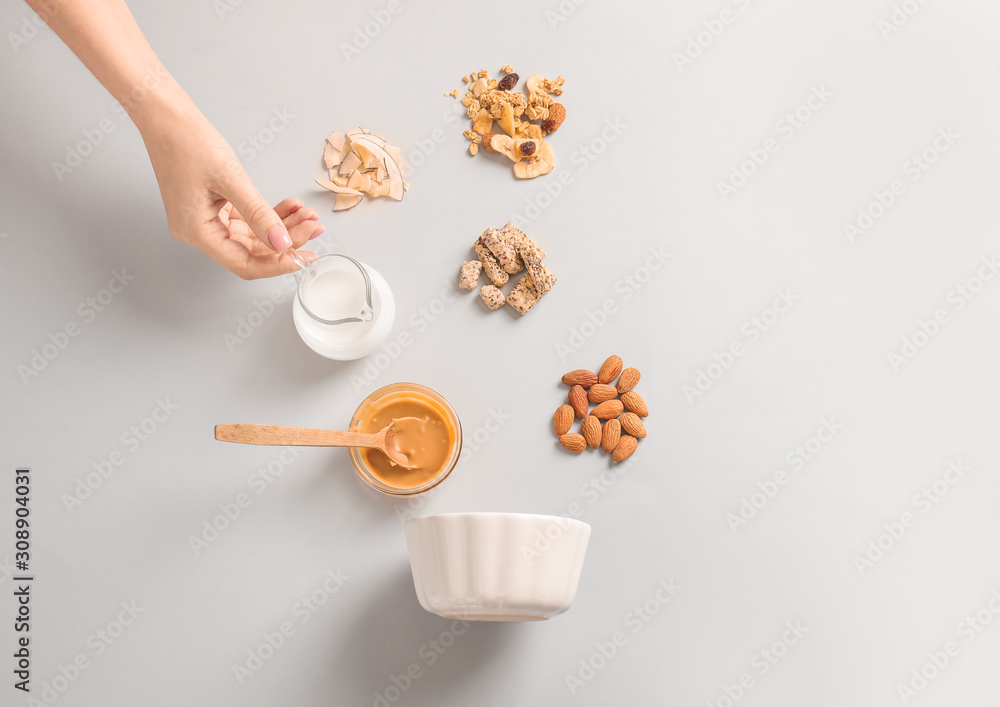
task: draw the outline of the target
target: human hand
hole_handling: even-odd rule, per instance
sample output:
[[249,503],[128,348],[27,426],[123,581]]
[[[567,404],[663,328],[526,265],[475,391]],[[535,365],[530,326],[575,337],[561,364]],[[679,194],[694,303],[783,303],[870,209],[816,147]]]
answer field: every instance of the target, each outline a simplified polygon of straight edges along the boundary
[[[88,67],[127,112],[141,132],[158,181],[170,231],[175,238],[196,247],[239,276],[248,279],[273,276],[298,269],[292,258],[279,252],[323,233],[314,210],[303,208],[300,200],[287,199],[272,209],[255,188],[233,151],[164,67],[139,29],[124,0],[96,0],[54,3],[49,0],[28,0],[29,4]],[[303,258],[312,261],[316,255],[302,251]]]
[[[141,130],[158,181],[170,232],[178,240],[198,248],[222,265],[244,279],[270,277],[299,270],[299,266],[283,251],[290,247],[298,248],[324,232],[324,227],[318,223],[318,213],[295,198],[285,199],[272,209],[253,185],[233,150],[206,118],[196,111],[189,111],[184,115],[166,117],[143,126]],[[311,262],[317,255],[307,251],[297,251],[304,259]]]

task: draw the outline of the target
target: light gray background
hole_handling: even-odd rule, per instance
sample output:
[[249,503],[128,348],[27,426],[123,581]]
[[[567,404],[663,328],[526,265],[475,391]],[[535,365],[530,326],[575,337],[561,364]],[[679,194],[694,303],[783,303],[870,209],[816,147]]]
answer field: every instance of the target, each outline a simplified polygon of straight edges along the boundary
[[[958,625],[988,605],[997,587],[997,356],[1000,283],[990,282],[959,311],[948,294],[997,253],[999,9],[987,1],[927,2],[889,38],[877,26],[894,13],[891,1],[615,3],[408,3],[360,54],[346,61],[340,46],[387,4],[243,1],[222,14],[209,0],[133,4],[135,15],[166,64],[234,147],[264,128],[275,109],[295,117],[246,167],[269,200],[297,194],[322,212],[325,249],[345,251],[383,272],[398,298],[397,333],[413,341],[359,392],[351,381],[369,362],[340,364],[317,357],[296,338],[290,314],[291,279],[245,283],[167,235],[156,185],[137,132],[112,109],[112,100],[47,28],[14,51],[7,32],[21,33],[27,7],[7,1],[2,14],[2,279],[0,559],[12,560],[13,465],[33,467],[34,679],[37,691],[80,653],[91,663],[56,701],[60,705],[368,705],[414,662],[423,672],[398,703],[412,705],[726,704],[724,689],[749,672],[754,682],[739,705],[903,704],[897,688],[950,640],[961,650],[910,705],[996,705],[1000,618],[965,643]],[[452,625],[420,609],[413,593],[400,521],[408,513],[483,510],[563,513],[578,502],[594,532],[576,604],[554,621],[528,625],[473,625],[431,666],[426,647]],[[460,126],[444,119],[462,73],[511,62],[521,74],[565,75],[568,119],[551,144],[573,181],[526,228],[545,248],[560,283],[527,318],[485,311],[474,294],[456,294],[453,281],[475,235],[524,211],[555,179],[520,182],[488,159],[468,159]],[[467,447],[454,476],[415,510],[374,494],[356,479],[342,450],[305,450],[259,495],[252,481],[282,450],[217,444],[212,425],[237,421],[342,428],[365,392],[402,379],[431,385],[452,401],[478,448]],[[549,428],[565,369],[597,366],[611,352],[642,370],[650,434],[623,475],[608,478],[606,457],[563,454]],[[422,161],[404,203],[380,201],[334,216],[330,197],[313,186],[325,134],[358,125],[370,127],[412,155],[440,128],[447,138]],[[16,369],[70,321],[82,330],[42,373],[25,384]],[[296,633],[241,686],[231,670],[286,619]],[[791,480],[737,533],[726,520],[763,481],[785,468]],[[891,208],[852,244],[843,228],[896,178],[907,188]],[[907,510],[917,522],[863,575],[852,559]],[[780,149],[726,201],[716,185],[770,136]],[[912,361],[894,371],[888,357],[941,307],[950,319]],[[62,498],[115,449],[125,460],[84,504],[69,512]],[[106,117],[115,129],[60,183],[51,166]],[[188,542],[242,492],[253,503],[200,555]],[[122,267],[135,278],[93,321],[84,322],[76,308]],[[726,8],[734,19],[691,65],[679,70],[673,55]],[[746,351],[704,394],[689,402],[682,391],[736,340]],[[284,302],[231,352],[223,336],[276,288]],[[960,137],[918,181],[909,181],[904,165],[947,127]],[[959,459],[972,469],[924,514],[911,498]],[[304,625],[292,611],[333,569],[350,578]],[[628,642],[574,694],[565,681],[619,630]],[[160,397],[180,407],[132,452],[120,437],[152,411]],[[776,124],[815,88],[833,94],[789,140]],[[741,328],[787,288],[797,301],[755,342]],[[763,676],[755,657],[797,620],[809,631]],[[830,417],[842,428],[798,472],[785,460]],[[608,298],[618,310],[569,356],[557,349]],[[144,610],[100,656],[91,635],[116,620],[124,601]],[[12,652],[13,583],[0,572],[2,655]],[[624,284],[658,247],[670,257],[637,291]],[[659,612],[636,632],[633,608],[648,601]],[[21,704],[3,658],[3,704]],[[608,119],[628,126],[612,143],[599,142]],[[663,579],[680,587],[668,605],[654,599]],[[603,152],[592,162],[573,153],[591,144]]]

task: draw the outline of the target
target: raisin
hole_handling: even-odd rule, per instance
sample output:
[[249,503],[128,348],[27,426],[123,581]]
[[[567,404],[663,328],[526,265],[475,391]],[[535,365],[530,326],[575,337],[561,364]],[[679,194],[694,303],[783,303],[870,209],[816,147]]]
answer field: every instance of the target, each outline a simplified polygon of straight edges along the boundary
[[523,156],[530,156],[534,154],[536,149],[536,145],[534,141],[527,141],[520,144],[519,148]]
[[507,91],[511,90],[517,83],[520,77],[515,73],[511,73],[499,80],[498,87],[500,90]]

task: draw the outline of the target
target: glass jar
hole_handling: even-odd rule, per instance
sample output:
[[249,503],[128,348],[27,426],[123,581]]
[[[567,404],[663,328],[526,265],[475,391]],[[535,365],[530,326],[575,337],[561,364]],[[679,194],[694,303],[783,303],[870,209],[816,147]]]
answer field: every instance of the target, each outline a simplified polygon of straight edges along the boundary
[[[447,478],[457,463],[462,447],[462,429],[457,413],[444,397],[428,387],[412,383],[401,382],[386,386],[371,393],[359,406],[353,416],[349,427],[349,431],[378,432],[396,412],[408,412],[424,409],[435,425],[427,441],[438,448],[435,457],[440,460],[436,468],[409,472],[398,467],[389,467],[383,455],[377,450],[350,448],[349,455],[358,476],[369,486],[389,495],[406,496],[421,494],[435,487]],[[413,445],[414,440],[404,440],[397,434],[397,448],[407,453],[406,445]]]

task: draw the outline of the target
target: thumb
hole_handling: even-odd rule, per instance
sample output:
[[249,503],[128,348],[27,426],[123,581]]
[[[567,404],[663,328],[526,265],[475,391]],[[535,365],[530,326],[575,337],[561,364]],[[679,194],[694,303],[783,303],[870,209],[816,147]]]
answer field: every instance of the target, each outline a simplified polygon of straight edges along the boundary
[[256,237],[274,250],[280,252],[293,246],[292,240],[278,215],[245,175],[241,179],[233,181],[222,195],[232,203],[234,207],[245,220]]

